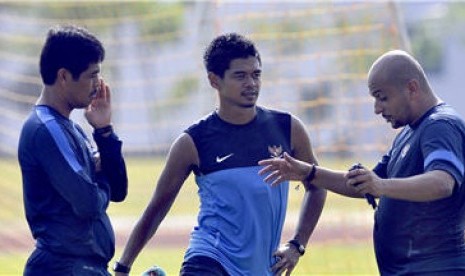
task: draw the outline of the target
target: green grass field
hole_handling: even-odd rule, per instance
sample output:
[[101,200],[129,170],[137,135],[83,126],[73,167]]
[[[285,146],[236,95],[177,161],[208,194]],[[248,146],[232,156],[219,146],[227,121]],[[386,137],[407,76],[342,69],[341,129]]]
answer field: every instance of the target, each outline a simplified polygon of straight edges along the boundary
[[[372,211],[363,200],[348,199],[329,193],[324,212],[315,233],[308,246],[308,252],[300,261],[293,275],[376,275],[377,273],[370,232]],[[25,261],[33,247],[32,241],[27,249],[6,245],[12,237],[24,241],[31,240],[24,217],[22,202],[21,179],[16,159],[0,159],[0,169],[3,178],[0,185],[3,192],[0,196],[0,223],[3,227],[0,231],[0,250],[0,275],[21,275]],[[140,159],[129,158],[127,162],[130,185],[128,198],[125,202],[111,205],[108,212],[113,220],[128,220],[124,228],[131,229],[133,224],[142,212],[150,198],[163,165],[163,159]],[[133,267],[133,275],[140,275],[141,272],[154,264],[161,266],[171,275],[178,274],[185,248],[184,244],[177,246],[158,248],[151,241],[151,245],[141,252]],[[194,218],[196,213],[198,204],[196,187],[191,176],[182,189],[167,219],[179,216]],[[291,187],[287,224],[294,225],[303,192],[302,186],[298,191]],[[349,166],[350,162],[330,163],[325,166],[344,169]],[[115,258],[119,257],[124,243],[119,242]],[[362,234],[356,232],[362,229]]]

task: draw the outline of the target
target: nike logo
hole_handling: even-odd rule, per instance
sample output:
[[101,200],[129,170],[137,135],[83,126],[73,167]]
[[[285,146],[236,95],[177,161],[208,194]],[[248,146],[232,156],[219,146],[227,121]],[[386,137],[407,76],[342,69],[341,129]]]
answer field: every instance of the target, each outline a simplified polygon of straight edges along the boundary
[[216,158],[216,162],[219,163],[223,162],[224,161],[234,155],[234,153],[231,153],[227,155],[222,157],[218,156]]

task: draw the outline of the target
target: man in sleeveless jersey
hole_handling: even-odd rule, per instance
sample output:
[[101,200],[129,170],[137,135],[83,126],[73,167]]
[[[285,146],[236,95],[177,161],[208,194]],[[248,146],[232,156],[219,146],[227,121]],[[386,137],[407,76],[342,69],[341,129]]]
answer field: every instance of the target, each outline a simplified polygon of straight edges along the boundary
[[281,160],[267,160],[259,163],[266,166],[260,173],[269,173],[265,179],[275,185],[282,180],[301,180],[311,171],[317,168],[312,184],[351,197],[362,197],[367,193],[379,198],[379,206],[375,212],[374,237],[375,251],[380,275],[437,275],[446,276],[465,275],[465,183],[464,173],[465,151],[465,123],[453,108],[442,101],[433,91],[420,64],[410,55],[404,51],[394,50],[384,54],[375,61],[368,74],[368,85],[370,94],[374,97],[374,112],[383,116],[395,129],[403,127],[396,137],[390,150],[382,158],[372,171],[362,168],[347,173],[334,171],[299,161],[288,156]]
[[[37,102],[23,126],[19,142],[18,157],[22,173],[25,214],[33,236],[36,241],[36,248],[28,260],[23,275],[108,275],[108,263],[115,253],[115,237],[106,210],[110,201],[123,201],[127,193],[127,179],[125,163],[121,151],[122,143],[114,133],[111,124],[111,105],[109,88],[100,77],[100,67],[104,57],[104,49],[100,41],[85,29],[74,26],[58,26],[50,29],[40,57],[40,71],[44,87]],[[93,137],[98,149],[93,147],[81,127],[68,118],[75,108],[85,108],[85,117],[94,130]]]
[[122,255],[114,268],[118,275],[126,275],[138,254],[155,232],[171,206],[184,182],[192,171],[195,175],[201,204],[198,216],[198,225],[193,229],[190,241],[181,269],[181,275],[271,275],[291,272],[304,252],[304,248],[318,221],[326,196],[325,190],[306,185],[303,208],[293,240],[280,247],[280,241],[286,210],[288,195],[288,183],[275,187],[266,184],[258,174],[258,161],[269,157],[280,158],[285,152],[312,163],[316,162],[306,131],[301,121],[289,113],[267,109],[256,105],[261,85],[261,58],[253,43],[241,35],[230,33],[215,38],[204,53],[204,61],[211,86],[218,92],[219,102],[218,108],[191,126],[175,140],[169,152],[165,166],[151,200],[145,211],[133,230]]

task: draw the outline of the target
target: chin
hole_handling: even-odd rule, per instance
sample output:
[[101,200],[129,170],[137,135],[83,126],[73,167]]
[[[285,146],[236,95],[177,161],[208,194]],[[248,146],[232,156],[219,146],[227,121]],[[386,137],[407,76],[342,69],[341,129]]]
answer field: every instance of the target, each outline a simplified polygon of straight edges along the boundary
[[253,108],[257,105],[254,103],[252,104],[246,104],[240,105],[244,108]]
[[397,129],[405,126],[407,124],[403,124],[396,122],[392,122],[391,125],[393,129]]

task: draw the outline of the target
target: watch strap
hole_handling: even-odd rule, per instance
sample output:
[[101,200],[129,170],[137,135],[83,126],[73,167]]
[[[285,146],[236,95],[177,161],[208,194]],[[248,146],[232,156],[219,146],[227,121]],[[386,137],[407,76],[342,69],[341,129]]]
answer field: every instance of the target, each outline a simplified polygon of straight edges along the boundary
[[303,256],[305,253],[305,247],[301,244],[300,243],[297,239],[291,239],[293,240],[289,240],[288,243],[289,244],[295,247],[301,256]]
[[98,128],[94,129],[94,134],[98,135],[100,136],[108,133],[112,133],[113,132],[113,128],[112,125],[110,125],[100,128]]
[[122,264],[118,262],[117,261],[114,265],[113,270],[114,272],[129,273],[131,268],[128,266]]

